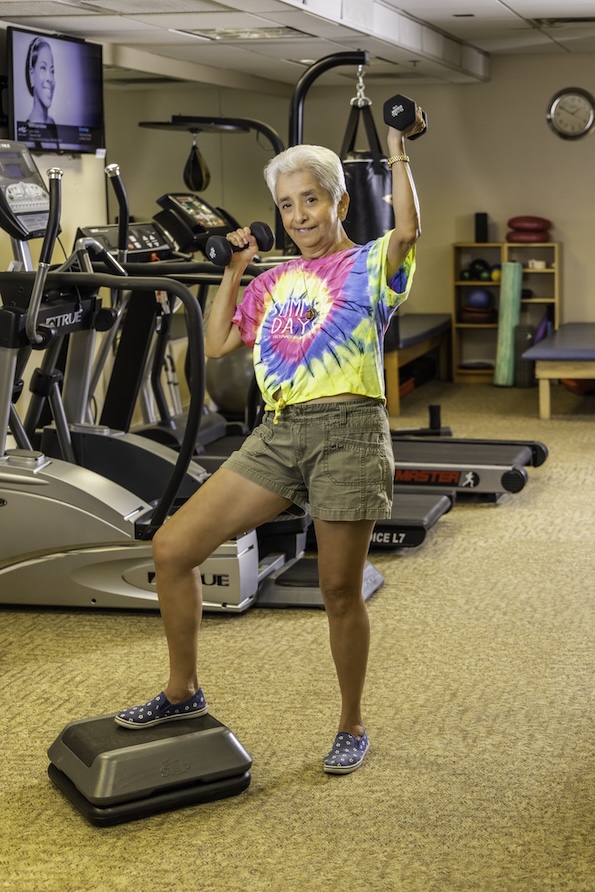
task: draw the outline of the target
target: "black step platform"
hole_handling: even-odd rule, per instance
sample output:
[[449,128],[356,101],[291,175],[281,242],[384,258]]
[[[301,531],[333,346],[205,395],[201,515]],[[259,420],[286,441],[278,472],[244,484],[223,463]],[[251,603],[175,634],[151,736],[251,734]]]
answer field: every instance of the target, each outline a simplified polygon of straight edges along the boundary
[[230,730],[211,715],[160,724],[152,728],[130,730],[115,724],[114,714],[71,722],[48,749],[49,762],[48,774],[53,783],[90,822],[99,826],[107,826],[138,819],[169,810],[237,795],[249,786],[252,760]]

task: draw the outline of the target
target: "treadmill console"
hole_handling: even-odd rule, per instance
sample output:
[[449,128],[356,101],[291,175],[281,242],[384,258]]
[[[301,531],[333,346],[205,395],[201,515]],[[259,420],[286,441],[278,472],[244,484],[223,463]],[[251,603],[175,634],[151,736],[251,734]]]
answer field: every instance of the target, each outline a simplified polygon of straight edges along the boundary
[[156,200],[162,209],[154,218],[158,225],[171,235],[181,251],[191,251],[202,250],[211,235],[224,235],[239,225],[236,221],[219,208],[215,208],[194,193],[168,193]]
[[14,238],[21,241],[44,237],[49,214],[49,192],[27,147],[20,143],[7,140],[0,140],[0,228]]
[[[128,228],[128,239],[127,252],[128,258],[138,262],[147,262],[155,260],[166,260],[172,256],[173,251],[171,242],[167,239],[159,227],[154,222],[130,222]],[[82,227],[77,230],[76,239],[88,237],[94,239],[104,246],[110,254],[117,256],[119,228],[117,224],[108,224],[99,226]]]
[[226,232],[230,231],[231,226],[229,218],[220,210],[213,207],[194,193],[170,193],[160,197],[157,202],[162,208],[172,210],[182,216],[195,231],[203,232],[208,231],[211,235],[213,229],[225,228]]

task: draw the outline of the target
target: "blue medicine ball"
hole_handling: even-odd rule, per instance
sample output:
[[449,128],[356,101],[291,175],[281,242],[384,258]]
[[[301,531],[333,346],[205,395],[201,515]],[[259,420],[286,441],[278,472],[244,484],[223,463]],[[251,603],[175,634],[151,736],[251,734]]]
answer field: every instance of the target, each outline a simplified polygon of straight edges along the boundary
[[477,287],[470,290],[467,295],[466,304],[467,306],[480,309],[490,309],[492,305],[492,293],[486,288]]

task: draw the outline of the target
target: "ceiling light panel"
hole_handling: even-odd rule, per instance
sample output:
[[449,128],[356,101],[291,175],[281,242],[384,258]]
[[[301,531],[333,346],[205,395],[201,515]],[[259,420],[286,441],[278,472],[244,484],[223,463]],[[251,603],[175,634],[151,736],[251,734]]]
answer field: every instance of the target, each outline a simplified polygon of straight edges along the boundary
[[247,29],[235,28],[208,29],[202,28],[197,32],[212,40],[229,42],[234,41],[242,41],[246,40],[251,41],[275,41],[299,38],[303,38],[303,33],[290,28],[279,26],[270,26],[272,27]]

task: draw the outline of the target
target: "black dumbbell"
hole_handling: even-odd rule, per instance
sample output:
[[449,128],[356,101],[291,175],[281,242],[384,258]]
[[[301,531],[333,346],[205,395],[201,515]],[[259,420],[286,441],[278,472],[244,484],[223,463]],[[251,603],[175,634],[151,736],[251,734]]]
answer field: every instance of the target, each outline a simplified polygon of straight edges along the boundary
[[[231,244],[224,236],[213,235],[206,241],[205,252],[206,256],[217,266],[227,266],[231,261],[232,253],[243,250],[244,249]],[[274,244],[274,236],[271,229],[266,223],[260,222],[255,222],[250,225],[250,231],[255,238],[259,249],[262,251],[270,251]]]
[[[414,100],[399,94],[384,102],[384,120],[387,125],[402,131],[412,124],[416,119],[418,111],[418,107]],[[421,111],[425,126],[423,130],[415,134],[407,137],[411,140],[417,139],[427,131],[427,116],[424,110]]]

